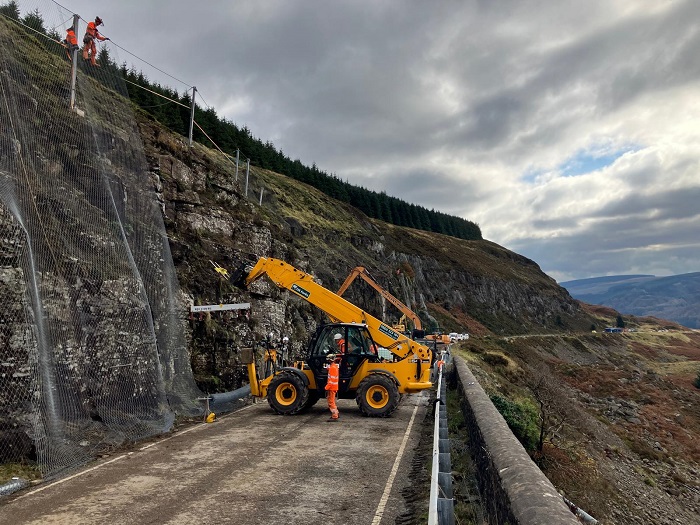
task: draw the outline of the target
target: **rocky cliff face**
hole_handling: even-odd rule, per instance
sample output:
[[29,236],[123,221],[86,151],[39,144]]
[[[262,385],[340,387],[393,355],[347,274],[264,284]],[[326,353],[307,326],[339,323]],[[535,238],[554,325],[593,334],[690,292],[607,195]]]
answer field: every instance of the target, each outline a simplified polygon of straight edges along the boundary
[[[317,190],[285,176],[252,167],[245,197],[245,173],[241,168],[236,179],[236,166],[217,152],[195,145],[190,150],[182,138],[168,133],[153,122],[142,121],[140,127],[146,148],[154,190],[158,192],[182,289],[191,303],[253,302],[249,316],[215,314],[191,318],[193,362],[198,380],[205,389],[234,388],[242,377],[237,364],[237,348],[249,346],[271,332],[277,337],[291,336],[294,350],[299,354],[324,316],[300,299],[277,289],[269,283],[256,284],[252,294],[233,289],[228,282],[220,281],[210,262],[214,261],[231,270],[244,260],[254,262],[260,256],[280,258],[316,277],[327,289],[336,290],[354,266],[365,266],[377,281],[417,312],[429,331],[510,334],[588,329],[593,321],[565,291],[539,269],[538,264],[489,241],[467,241],[370,220],[356,209],[329,198]],[[382,303],[378,294],[358,279],[344,296],[387,322],[397,321],[401,313]]]

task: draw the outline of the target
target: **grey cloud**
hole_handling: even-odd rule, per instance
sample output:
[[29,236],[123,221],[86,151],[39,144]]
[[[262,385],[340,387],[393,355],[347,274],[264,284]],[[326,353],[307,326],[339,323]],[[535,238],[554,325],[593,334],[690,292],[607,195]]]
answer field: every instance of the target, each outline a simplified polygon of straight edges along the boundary
[[591,216],[614,218],[618,217],[646,215],[651,211],[656,212],[653,220],[660,220],[690,218],[700,218],[700,187],[686,188],[668,191],[658,191],[651,193],[644,193],[642,188],[639,192],[625,196],[602,207]]
[[[624,182],[634,193],[590,211],[569,205],[599,190],[602,203],[610,196],[598,183],[586,189],[574,184],[549,185],[530,198],[531,187],[514,185],[528,168],[549,169],[612,130],[610,140],[627,140],[639,131],[626,129],[626,117],[656,110],[656,104],[666,102],[670,90],[700,83],[700,2],[689,0],[660,4],[650,8],[628,2],[626,16],[620,16],[620,4],[606,0],[574,3],[532,1],[422,2],[333,0],[258,1],[154,2],[123,1],[99,6],[106,34],[127,49],[199,89],[207,103],[240,126],[247,125],[255,136],[272,141],[289,156],[358,184],[422,205],[475,220],[476,214],[520,208],[515,219],[496,217],[480,221],[485,232],[498,230],[500,220],[515,220],[511,227],[523,232],[534,228],[539,235],[512,240],[507,246],[537,261],[545,271],[567,273],[575,277],[664,266],[688,272],[698,259],[698,250],[685,248],[696,236],[691,227],[696,218],[697,187],[652,190],[663,177],[675,178],[696,170],[697,159],[661,151],[658,159],[634,160],[607,172],[614,183]],[[77,0],[67,6],[93,17],[95,2]],[[655,254],[644,247],[663,241],[676,246]],[[161,74],[134,60],[150,78],[161,80]],[[641,121],[639,135],[653,128],[661,123]],[[571,231],[570,237],[552,237],[553,232]],[[689,150],[698,136],[685,139]],[[657,210],[651,221],[644,211]],[[236,108],[226,115],[221,107]]]

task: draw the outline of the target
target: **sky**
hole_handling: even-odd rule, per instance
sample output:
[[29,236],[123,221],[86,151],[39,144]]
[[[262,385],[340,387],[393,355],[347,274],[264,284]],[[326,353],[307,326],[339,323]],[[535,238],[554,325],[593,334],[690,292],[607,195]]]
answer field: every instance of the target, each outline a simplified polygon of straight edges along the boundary
[[[557,281],[618,274],[674,275],[700,270],[700,0],[432,0],[261,0],[151,1],[61,0],[60,5],[88,20],[100,15],[113,58],[143,71],[148,78],[182,91],[195,84],[202,102],[240,127],[247,126],[256,137],[271,142],[289,156],[355,184],[479,223],[485,238],[534,260]],[[21,0],[20,8],[57,9],[51,0]]]

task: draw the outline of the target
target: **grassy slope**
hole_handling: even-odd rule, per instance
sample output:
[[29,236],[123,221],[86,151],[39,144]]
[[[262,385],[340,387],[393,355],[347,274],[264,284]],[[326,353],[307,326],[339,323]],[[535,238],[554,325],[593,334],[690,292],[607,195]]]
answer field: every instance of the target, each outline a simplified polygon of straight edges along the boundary
[[[499,394],[517,402],[537,405],[531,389],[533,372],[545,368],[555,380],[560,397],[569,399],[563,425],[546,444],[543,455],[534,454],[549,478],[574,501],[597,517],[611,516],[614,509],[621,509],[631,517],[648,504],[645,498],[654,497],[667,503],[672,514],[675,501],[689,498],[700,489],[700,480],[696,475],[700,466],[700,391],[692,385],[700,369],[700,331],[665,330],[666,323],[647,318],[636,331],[620,334],[597,334],[561,336],[536,336],[501,338],[473,338],[459,345],[457,352],[467,360],[480,382],[490,394]],[[681,513],[685,507],[681,504],[676,510]],[[642,498],[636,497],[641,491],[647,494]]]

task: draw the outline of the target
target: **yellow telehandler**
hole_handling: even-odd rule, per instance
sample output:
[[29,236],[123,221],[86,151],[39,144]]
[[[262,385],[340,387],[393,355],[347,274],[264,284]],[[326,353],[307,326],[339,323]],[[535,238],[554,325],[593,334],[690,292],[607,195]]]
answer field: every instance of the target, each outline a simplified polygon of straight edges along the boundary
[[252,396],[266,398],[272,409],[279,414],[290,415],[306,410],[323,396],[327,379],[328,355],[340,357],[340,376],[338,397],[342,399],[355,399],[362,413],[371,417],[387,417],[397,408],[402,394],[416,393],[431,387],[430,376],[433,354],[431,348],[410,339],[328,289],[315,282],[313,277],[281,260],[272,258],[261,258],[252,267],[244,263],[231,274],[224,268],[215,264],[216,271],[237,286],[246,288],[264,275],[277,286],[288,290],[325,312],[331,322],[321,326],[310,342],[306,359],[276,370],[269,377],[259,378],[252,349],[247,350],[243,360],[247,364]]

